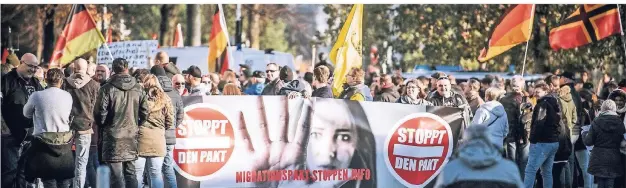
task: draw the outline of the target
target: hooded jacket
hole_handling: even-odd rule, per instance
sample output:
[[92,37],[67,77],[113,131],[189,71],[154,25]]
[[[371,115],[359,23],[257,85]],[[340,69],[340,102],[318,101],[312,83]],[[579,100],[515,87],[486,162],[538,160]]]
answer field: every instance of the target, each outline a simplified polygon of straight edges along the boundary
[[137,139],[138,125],[142,125],[146,121],[148,114],[147,98],[142,86],[138,83],[135,78],[127,74],[114,74],[105,85],[101,87],[96,103],[94,113],[94,117],[100,130],[100,135],[98,143],[99,155],[101,162],[122,162],[137,160]]
[[171,63],[166,63],[163,67],[166,73],[166,76],[171,79],[172,79],[173,76],[177,74],[181,74],[181,73],[179,69],[175,64]]
[[479,140],[470,140],[462,144],[459,148],[458,153],[458,157],[447,164],[439,175],[434,188],[464,188],[468,187],[483,188],[491,187],[504,188],[519,188],[523,187],[523,183],[521,179],[517,165],[513,162],[503,158],[498,149],[491,143],[483,139]]
[[509,125],[507,115],[505,110],[503,106],[500,102],[496,101],[490,101],[480,106],[477,110],[474,116],[470,126],[474,126],[479,125],[488,127],[488,131],[493,143],[497,144],[499,146],[504,146],[504,139],[507,135],[509,131]]
[[537,104],[533,112],[531,129],[529,141],[534,144],[535,143],[553,143],[558,142],[559,131],[559,127],[561,122],[561,114],[558,102],[558,99],[550,95],[546,95],[538,100]]
[[1,78],[2,102],[1,106],[2,116],[8,128],[10,129],[12,137],[17,140],[15,143],[19,145],[27,136],[27,132],[26,128],[33,128],[33,120],[26,118],[23,114],[23,109],[29,98],[32,93],[45,89],[40,84],[39,80],[33,76],[29,79],[23,79],[17,74],[17,69],[14,69]]
[[570,128],[571,132],[571,135],[576,135],[574,136],[580,135],[581,130],[581,126],[582,128],[584,122],[582,121],[585,119],[581,119],[581,116],[584,116],[584,109],[582,103],[582,99],[579,92],[574,89],[575,88],[574,83],[570,83],[566,85],[570,88],[571,97],[572,95],[572,100],[576,108],[575,110],[577,118],[575,124]]
[[86,74],[76,73],[71,76],[65,79],[65,82],[63,84],[62,89],[70,93],[74,102],[72,107],[71,114],[73,119],[70,125],[72,130],[81,131],[86,131],[91,130],[94,123],[94,118],[93,116],[94,108],[100,87],[99,83],[92,79]]
[[623,135],[626,131],[622,122],[622,120],[616,113],[612,112],[608,113],[604,112],[594,119],[588,132],[583,132],[582,135],[585,145],[590,146],[594,146],[592,150],[589,164],[588,173],[598,177],[609,178],[614,178],[622,176],[624,173],[624,165],[621,159],[622,155],[620,152],[620,142],[624,139]]
[[[573,99],[571,92],[572,89],[568,86],[567,85],[560,88],[558,94],[559,101],[562,117],[566,126],[567,126],[569,130],[573,130],[575,125],[578,127],[577,130],[580,130],[578,120],[577,107]],[[579,136],[579,133],[575,134]]]
[[400,96],[400,95],[398,92],[396,87],[390,87],[388,88],[383,88],[377,96],[376,94],[374,101],[387,102],[396,102]]
[[169,96],[173,109],[174,119],[173,124],[169,125],[169,129],[165,130],[166,145],[171,145],[176,144],[176,138],[175,131],[177,126],[181,124],[184,116],[183,104],[182,99],[178,92],[173,87],[172,81],[168,77],[164,76],[156,76],[160,83],[164,92]]

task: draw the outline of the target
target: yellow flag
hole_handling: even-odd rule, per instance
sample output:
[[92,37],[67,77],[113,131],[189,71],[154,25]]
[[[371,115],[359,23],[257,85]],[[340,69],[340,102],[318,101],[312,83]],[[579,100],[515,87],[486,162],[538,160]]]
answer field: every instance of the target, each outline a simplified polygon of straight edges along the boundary
[[343,90],[343,86],[346,80],[346,76],[349,70],[353,67],[361,68],[362,64],[362,26],[363,4],[355,4],[352,9],[340,32],[337,40],[330,52],[330,61],[333,62],[335,67],[334,72],[334,79],[332,87],[333,96],[337,97]]

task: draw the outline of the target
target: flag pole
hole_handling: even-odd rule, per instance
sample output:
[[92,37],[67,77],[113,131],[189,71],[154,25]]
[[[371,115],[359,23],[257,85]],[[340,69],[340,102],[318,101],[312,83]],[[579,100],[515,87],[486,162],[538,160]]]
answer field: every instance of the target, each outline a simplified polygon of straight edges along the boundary
[[525,51],[524,55],[523,64],[521,75],[523,77],[525,73],[525,69],[527,58],[528,49],[529,45],[530,37],[532,34],[532,28],[534,24],[534,20],[535,8],[536,5],[533,4],[531,10],[531,16],[532,20],[530,24],[529,25],[529,39],[526,43]]
[[620,5],[618,4],[617,3],[618,18],[620,26],[620,32],[621,34],[620,39],[623,45],[623,49],[625,53],[624,54],[625,59],[626,57],[626,42],[625,44],[623,39],[624,37],[624,32],[622,22],[620,9]]

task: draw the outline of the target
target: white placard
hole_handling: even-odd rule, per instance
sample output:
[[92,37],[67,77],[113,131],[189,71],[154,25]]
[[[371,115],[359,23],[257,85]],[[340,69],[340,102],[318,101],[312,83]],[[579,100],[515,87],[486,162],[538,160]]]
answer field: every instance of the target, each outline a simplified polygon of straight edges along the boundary
[[135,41],[131,41],[115,42],[108,44],[108,51],[103,44],[98,50],[97,57],[97,64],[105,64],[110,67],[111,67],[113,59],[118,58],[122,58],[126,59],[129,63],[129,67],[145,68],[149,68],[148,57],[154,58],[157,52],[158,44],[158,40],[139,40]]

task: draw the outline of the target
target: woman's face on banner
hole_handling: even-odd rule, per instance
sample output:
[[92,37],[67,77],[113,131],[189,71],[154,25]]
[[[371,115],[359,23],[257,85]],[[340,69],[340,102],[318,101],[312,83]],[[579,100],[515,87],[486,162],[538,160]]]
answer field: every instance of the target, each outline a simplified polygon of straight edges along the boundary
[[320,101],[315,103],[315,110],[312,119],[311,130],[308,147],[307,162],[308,167],[313,170],[334,169],[343,169],[348,168],[355,151],[358,137],[355,124],[352,120],[352,118],[346,106],[330,101],[322,102]]

